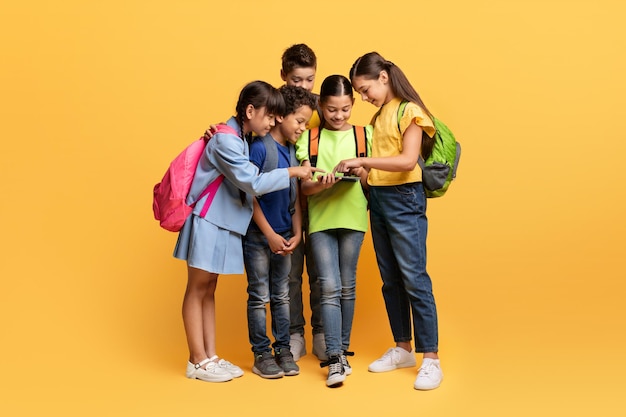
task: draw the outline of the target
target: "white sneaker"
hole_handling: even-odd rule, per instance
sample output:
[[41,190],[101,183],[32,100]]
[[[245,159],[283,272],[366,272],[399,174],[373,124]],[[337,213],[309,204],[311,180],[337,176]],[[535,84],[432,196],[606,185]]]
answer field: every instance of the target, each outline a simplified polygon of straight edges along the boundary
[[223,369],[224,369],[231,374],[233,378],[237,378],[243,376],[244,372],[241,368],[224,359],[220,359],[217,363],[217,366]]
[[443,374],[440,367],[440,361],[437,359],[424,358],[421,366],[419,370],[413,387],[418,390],[431,390],[440,386],[443,378]]
[[218,363],[214,362],[207,358],[197,364],[194,364],[188,361],[186,372],[186,376],[191,379],[197,379],[209,382],[225,382],[234,379],[230,372],[219,366]]
[[290,350],[292,354],[294,361],[298,361],[301,357],[307,355],[305,341],[303,335],[298,333],[290,334]]
[[313,347],[312,351],[315,356],[321,361],[327,361],[328,357],[326,354],[326,346],[324,333],[317,333],[313,335]]
[[395,347],[387,350],[384,355],[369,365],[368,370],[371,372],[385,372],[394,370],[399,368],[412,367],[417,365],[413,351],[409,352],[400,347]]

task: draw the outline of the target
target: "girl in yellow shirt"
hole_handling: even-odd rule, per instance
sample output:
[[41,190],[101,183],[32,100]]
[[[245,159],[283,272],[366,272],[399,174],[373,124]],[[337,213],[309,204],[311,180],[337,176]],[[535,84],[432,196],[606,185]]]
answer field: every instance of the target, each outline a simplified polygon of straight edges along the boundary
[[[427,108],[401,69],[374,51],[357,59],[349,72],[352,85],[362,98],[381,109],[373,120],[372,157],[343,160],[334,168],[334,172],[349,173],[363,169],[369,170],[368,179],[370,194],[370,220],[373,241],[383,285],[382,290],[390,325],[396,346],[387,350],[384,355],[369,365],[370,372],[384,372],[417,365],[410,340],[415,337],[415,351],[423,354],[423,360],[414,383],[414,389],[427,390],[438,388],[443,377],[438,356],[438,331],[437,314],[430,276],[426,270],[426,237],[428,224],[426,214],[426,198],[421,179],[421,170],[417,162],[420,155],[426,160],[432,149],[435,129]],[[398,110],[402,101],[409,102],[398,121]]]

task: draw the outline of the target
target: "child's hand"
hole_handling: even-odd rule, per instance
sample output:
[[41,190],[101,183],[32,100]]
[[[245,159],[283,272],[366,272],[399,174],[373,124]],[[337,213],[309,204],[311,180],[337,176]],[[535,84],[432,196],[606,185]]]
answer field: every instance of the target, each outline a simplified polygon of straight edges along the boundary
[[302,234],[300,232],[299,236],[294,236],[290,238],[287,244],[287,247],[285,251],[285,254],[292,254],[293,252],[296,248],[301,242],[301,236]]
[[204,135],[204,139],[208,141],[209,140],[217,133],[217,129],[216,125],[210,125],[210,128],[205,131]]
[[362,164],[360,158],[353,158],[351,159],[343,160],[338,163],[333,170],[333,174],[337,172],[347,174],[353,175],[351,174],[356,174],[356,169],[362,168]]
[[271,236],[267,238],[270,249],[273,253],[283,255],[287,254],[285,252],[288,248],[288,241],[284,239],[281,235],[275,233]]
[[367,176],[368,172],[365,168],[361,167],[356,167],[358,168],[352,168],[350,171],[350,175],[359,176],[357,177],[362,177],[363,175]]
[[323,189],[327,189],[332,187],[335,184],[341,180],[341,178],[335,176],[333,172],[323,175],[317,176],[317,181],[321,184]]
[[318,172],[325,173],[325,171],[316,167],[306,166],[299,166],[297,167],[292,167],[288,168],[289,174],[291,178],[296,177],[302,179],[307,180],[311,179],[314,172]]

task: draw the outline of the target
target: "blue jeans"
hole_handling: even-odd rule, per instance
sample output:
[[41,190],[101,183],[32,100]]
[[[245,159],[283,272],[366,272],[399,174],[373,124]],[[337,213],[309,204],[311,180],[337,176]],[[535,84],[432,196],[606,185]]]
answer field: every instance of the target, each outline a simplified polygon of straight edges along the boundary
[[321,312],[326,344],[326,352],[329,357],[342,354],[349,346],[355,305],[356,291],[356,268],[364,236],[364,232],[345,229],[332,229],[313,233],[310,236],[313,253],[317,268],[321,291]]
[[421,183],[410,183],[396,186],[378,186],[370,187],[370,219],[373,242],[378,265],[383,283],[382,291],[393,336],[395,342],[406,342],[411,340],[411,323],[413,326],[416,352],[438,352],[438,327],[436,306],[432,290],[432,282],[426,270],[426,240],[428,224],[426,214],[426,197]]
[[291,256],[291,270],[289,274],[290,321],[290,334],[304,334],[305,319],[303,313],[302,278],[305,261],[309,282],[310,296],[311,320],[312,334],[322,333],[323,331],[320,307],[320,288],[308,234],[303,232],[303,240],[293,252]]
[[[284,256],[272,253],[266,238],[261,232],[253,232],[249,231],[243,240],[244,263],[246,269],[248,284],[247,290],[248,294],[247,311],[249,339],[252,346],[252,351],[256,354],[270,351],[270,340],[267,335],[266,305],[269,301],[270,306],[272,331],[275,341],[272,346],[276,349],[289,348],[289,284],[288,275],[291,265],[290,255]],[[291,238],[291,232],[287,232],[281,235],[287,239]]]

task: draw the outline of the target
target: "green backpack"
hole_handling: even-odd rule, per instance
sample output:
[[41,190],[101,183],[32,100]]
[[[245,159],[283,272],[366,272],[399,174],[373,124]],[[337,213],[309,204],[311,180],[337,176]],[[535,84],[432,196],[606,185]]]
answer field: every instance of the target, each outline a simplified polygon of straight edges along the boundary
[[[461,146],[456,140],[454,135],[446,125],[434,116],[430,115],[435,127],[436,131],[434,138],[435,142],[430,156],[424,161],[420,155],[418,163],[422,169],[422,180],[427,197],[432,198],[444,196],[452,180],[455,178],[460,158],[461,150]],[[404,112],[406,106],[408,102],[403,100],[398,110],[398,129],[400,130],[399,122]],[[427,135],[425,131],[422,135]]]

